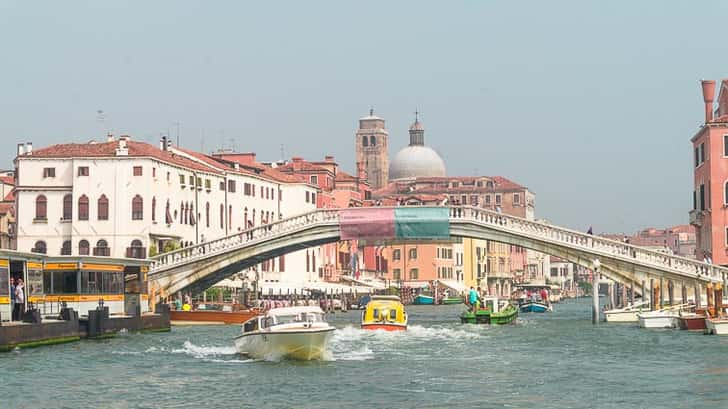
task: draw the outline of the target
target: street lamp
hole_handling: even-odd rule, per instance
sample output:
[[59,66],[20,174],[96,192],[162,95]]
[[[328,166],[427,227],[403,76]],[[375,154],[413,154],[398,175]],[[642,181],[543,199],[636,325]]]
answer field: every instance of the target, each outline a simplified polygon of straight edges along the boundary
[[592,264],[593,270],[593,278],[592,282],[593,286],[592,291],[593,298],[592,313],[592,323],[597,324],[599,317],[599,296],[598,292],[599,280],[599,271],[601,264],[599,258],[593,260]]

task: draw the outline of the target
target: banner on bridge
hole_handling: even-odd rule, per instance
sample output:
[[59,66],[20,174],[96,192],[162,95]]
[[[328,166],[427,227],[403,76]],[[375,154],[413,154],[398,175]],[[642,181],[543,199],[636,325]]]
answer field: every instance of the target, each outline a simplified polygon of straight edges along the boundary
[[449,239],[449,208],[421,207],[407,207],[389,208],[367,207],[365,208],[353,208],[341,209],[339,215],[341,235],[341,240],[360,239]]

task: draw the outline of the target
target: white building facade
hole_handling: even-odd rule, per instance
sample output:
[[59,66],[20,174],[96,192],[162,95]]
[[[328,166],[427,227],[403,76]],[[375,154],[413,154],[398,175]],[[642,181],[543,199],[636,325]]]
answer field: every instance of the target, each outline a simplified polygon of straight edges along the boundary
[[[101,143],[71,144],[56,145],[33,151],[31,145],[19,145],[16,167],[17,250],[54,255],[91,255],[121,258],[144,258],[180,246],[186,246],[216,239],[251,227],[314,210],[316,206],[317,187],[296,180],[272,169],[253,164],[239,163],[173,147],[165,140],[157,146],[134,141],[127,135]],[[303,250],[260,264],[261,280],[297,282],[315,280],[318,274],[305,275],[307,252]]]

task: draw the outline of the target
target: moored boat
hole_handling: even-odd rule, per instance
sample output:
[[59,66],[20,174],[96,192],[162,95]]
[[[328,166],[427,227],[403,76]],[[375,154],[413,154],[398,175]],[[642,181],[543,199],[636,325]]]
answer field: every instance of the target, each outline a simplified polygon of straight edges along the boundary
[[649,303],[645,301],[628,305],[622,308],[613,309],[604,311],[605,321],[610,322],[639,322],[638,314],[644,310],[642,309],[649,308]]
[[461,304],[465,301],[460,297],[445,297],[447,298],[443,298],[442,303],[444,305],[452,305]]
[[434,297],[427,295],[423,294],[419,294],[414,298],[413,303],[415,305],[433,305],[434,303]]
[[237,352],[259,359],[274,359],[285,358],[301,360],[313,360],[323,358],[327,350],[328,343],[335,329],[324,320],[324,312],[318,307],[307,306],[303,307],[288,307],[271,309],[264,315],[260,315],[245,322],[242,326],[242,333],[234,339]]
[[638,313],[639,327],[644,328],[652,329],[659,328],[676,328],[678,324],[677,320],[678,316],[676,312],[668,310],[657,310],[655,311],[647,311]]
[[190,311],[178,310],[174,310],[170,311],[170,320],[173,325],[214,325],[241,324],[260,314],[260,310],[248,310],[228,311],[220,310],[194,310]]
[[705,321],[706,328],[704,332],[708,334],[719,335],[728,335],[728,318],[722,317],[717,317],[713,318],[706,318]]
[[408,318],[403,305],[398,296],[371,296],[371,298],[362,314],[361,329],[381,329],[389,331],[403,330],[407,329]]
[[681,330],[706,330],[706,317],[705,315],[692,312],[681,312],[678,316],[678,325]]

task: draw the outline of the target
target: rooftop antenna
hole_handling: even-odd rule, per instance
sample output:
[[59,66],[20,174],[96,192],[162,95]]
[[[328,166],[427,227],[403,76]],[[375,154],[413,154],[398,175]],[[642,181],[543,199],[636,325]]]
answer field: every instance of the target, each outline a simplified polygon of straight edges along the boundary
[[176,132],[177,130],[176,139],[177,143],[176,144],[178,148],[180,145],[180,122],[175,122],[172,124],[176,125]]
[[419,117],[421,113],[417,108],[415,112],[414,111],[415,117],[415,123],[418,123],[419,121]]

